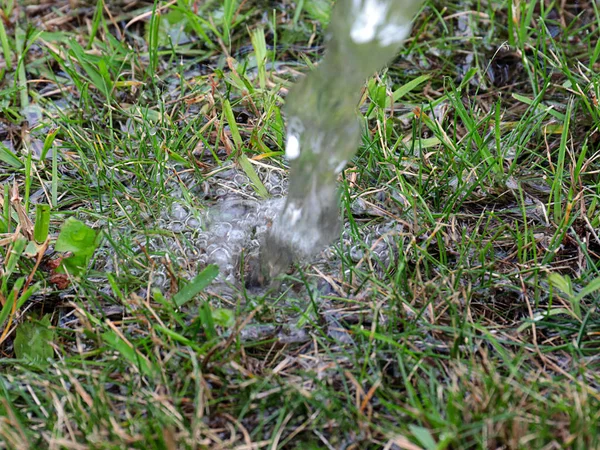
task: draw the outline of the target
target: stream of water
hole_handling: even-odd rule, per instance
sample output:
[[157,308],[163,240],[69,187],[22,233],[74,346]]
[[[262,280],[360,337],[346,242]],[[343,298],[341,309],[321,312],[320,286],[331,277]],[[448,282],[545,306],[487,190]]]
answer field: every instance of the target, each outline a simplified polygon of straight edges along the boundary
[[313,255],[337,237],[340,230],[338,176],[357,150],[362,128],[356,112],[358,96],[366,79],[395,56],[411,30],[411,21],[421,5],[422,0],[338,0],[334,8],[327,37],[327,49],[323,60],[316,69],[300,81],[288,94],[285,110],[288,122],[286,156],[290,163],[289,191],[283,209],[268,232],[261,251],[261,266],[264,278],[271,278],[287,268],[294,259],[304,259]]

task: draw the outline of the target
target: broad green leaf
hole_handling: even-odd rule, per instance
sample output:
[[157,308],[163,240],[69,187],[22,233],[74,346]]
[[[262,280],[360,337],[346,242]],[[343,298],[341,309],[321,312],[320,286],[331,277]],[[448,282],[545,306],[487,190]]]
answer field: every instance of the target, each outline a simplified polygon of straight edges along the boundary
[[99,243],[99,233],[83,223],[74,218],[70,218],[65,221],[62,227],[55,246],[56,251],[63,252],[71,252],[72,256],[64,259],[62,264],[67,271],[73,275],[78,276],[84,273],[93,254]]
[[218,266],[213,264],[208,266],[189,283],[179,290],[179,292],[173,296],[173,300],[177,307],[179,307],[189,301],[209,285],[219,273]]
[[26,321],[20,324],[17,328],[14,343],[14,350],[17,358],[29,360],[38,363],[46,362],[53,357],[53,348],[51,344],[55,335],[55,330],[51,329],[50,315],[46,313],[40,321]]

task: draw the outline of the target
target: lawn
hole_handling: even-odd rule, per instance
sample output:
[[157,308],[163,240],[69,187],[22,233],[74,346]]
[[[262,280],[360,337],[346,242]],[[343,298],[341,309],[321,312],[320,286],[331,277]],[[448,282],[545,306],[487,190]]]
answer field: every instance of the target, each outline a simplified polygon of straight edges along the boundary
[[368,80],[356,103],[364,128],[360,150],[339,177],[344,225],[339,241],[312,259],[299,262],[270,286],[247,283],[247,276],[287,188],[284,103],[289,87],[322,59],[330,0],[170,0],[0,0],[0,265],[0,448],[315,449],[600,449],[600,11],[595,0],[500,0],[428,1],[418,15],[412,35],[394,62]]

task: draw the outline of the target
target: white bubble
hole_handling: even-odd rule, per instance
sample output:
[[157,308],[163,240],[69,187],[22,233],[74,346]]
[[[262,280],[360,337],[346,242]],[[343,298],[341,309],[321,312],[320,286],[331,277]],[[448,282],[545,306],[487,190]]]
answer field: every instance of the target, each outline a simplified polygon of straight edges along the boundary
[[300,143],[298,137],[292,134],[288,136],[286,147],[286,157],[290,160],[294,160],[300,156]]
[[359,1],[354,2],[356,20],[351,29],[350,36],[353,41],[358,44],[363,44],[371,42],[375,39],[378,27],[385,21],[388,10],[388,4],[377,0],[365,0],[361,6]]

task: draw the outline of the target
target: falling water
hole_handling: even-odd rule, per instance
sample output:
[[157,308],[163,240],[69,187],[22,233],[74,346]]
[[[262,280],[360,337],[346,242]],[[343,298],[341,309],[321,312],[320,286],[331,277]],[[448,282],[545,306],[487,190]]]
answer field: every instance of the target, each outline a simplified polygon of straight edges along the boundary
[[286,155],[290,163],[290,178],[289,191],[284,207],[266,237],[261,254],[261,264],[263,276],[270,278],[284,270],[296,258],[303,259],[311,256],[339,235],[339,195],[336,178],[357,150],[361,128],[356,112],[357,97],[365,79],[395,56],[403,40],[410,34],[412,18],[420,6],[422,0],[338,0],[332,14],[325,57],[318,67],[295,86],[288,95],[286,106],[288,128]]

